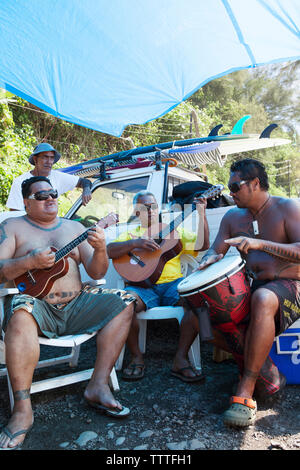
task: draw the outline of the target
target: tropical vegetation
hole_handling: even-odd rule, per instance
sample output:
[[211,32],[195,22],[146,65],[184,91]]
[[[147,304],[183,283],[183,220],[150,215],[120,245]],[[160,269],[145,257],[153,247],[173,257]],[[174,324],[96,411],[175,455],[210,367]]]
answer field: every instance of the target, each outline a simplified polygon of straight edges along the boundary
[[[272,195],[299,196],[300,188],[299,134],[300,114],[300,97],[297,86],[299,78],[300,61],[238,71],[208,83],[189,98],[163,116],[143,125],[132,125],[127,127],[120,138],[104,134],[60,120],[18,97],[0,89],[0,210],[5,210],[5,205],[11,184],[15,177],[31,168],[28,157],[37,143],[47,141],[60,151],[63,157],[55,167],[62,167],[131,148],[169,141],[205,136],[218,124],[222,124],[219,134],[230,133],[235,123],[244,115],[252,115],[244,124],[243,132],[249,134],[258,134],[271,123],[275,123],[279,126],[272,132],[272,137],[285,137],[292,141],[289,145],[236,155],[229,156],[224,166],[207,165],[205,170],[211,183],[226,183],[228,178],[228,169],[233,159],[249,156],[265,162],[270,178]],[[75,190],[62,198],[60,209],[61,214],[65,213],[79,193]]]

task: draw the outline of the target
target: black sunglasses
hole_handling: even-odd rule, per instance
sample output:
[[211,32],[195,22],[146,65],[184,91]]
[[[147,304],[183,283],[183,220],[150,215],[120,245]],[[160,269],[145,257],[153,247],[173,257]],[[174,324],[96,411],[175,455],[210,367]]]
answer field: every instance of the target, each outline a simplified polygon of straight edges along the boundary
[[151,210],[153,211],[157,211],[159,205],[154,203],[150,204],[139,203],[137,206],[137,210],[139,210],[141,212],[150,212]]
[[233,193],[237,193],[240,189],[240,187],[244,184],[246,184],[250,181],[248,180],[241,180],[243,181],[235,182],[234,182],[228,185],[229,190]]
[[51,189],[49,190],[42,190],[32,194],[33,195],[28,196],[28,199],[34,199],[40,201],[44,201],[50,198],[49,197],[53,198],[51,199],[56,199],[58,198],[58,194],[57,190]]
[[151,209],[153,211],[158,210],[158,204],[154,203],[150,204],[141,204],[141,207],[138,209],[142,211],[148,211],[149,213]]

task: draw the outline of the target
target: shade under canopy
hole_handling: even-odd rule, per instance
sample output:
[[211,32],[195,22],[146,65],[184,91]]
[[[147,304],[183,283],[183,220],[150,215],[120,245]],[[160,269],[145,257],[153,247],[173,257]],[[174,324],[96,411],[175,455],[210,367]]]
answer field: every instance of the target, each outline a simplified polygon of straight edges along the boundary
[[163,115],[188,97],[210,80],[236,70],[274,62],[300,59],[300,10],[298,0],[113,0],[2,0],[0,10],[0,86],[58,117],[71,122],[120,137],[125,126],[132,124],[141,124]]

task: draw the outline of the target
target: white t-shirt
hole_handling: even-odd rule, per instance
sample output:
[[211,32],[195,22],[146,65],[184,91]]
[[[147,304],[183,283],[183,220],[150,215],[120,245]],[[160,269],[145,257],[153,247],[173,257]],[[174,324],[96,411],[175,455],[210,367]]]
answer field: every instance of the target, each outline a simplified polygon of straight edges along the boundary
[[[72,175],[62,172],[58,170],[51,170],[50,174],[48,177],[54,189],[57,189],[59,195],[60,195],[75,188],[78,182],[79,178],[78,176]],[[24,203],[22,195],[21,185],[23,181],[34,176],[29,172],[27,172],[14,179],[10,191],[6,205],[10,209],[20,210],[23,211],[24,209]]]

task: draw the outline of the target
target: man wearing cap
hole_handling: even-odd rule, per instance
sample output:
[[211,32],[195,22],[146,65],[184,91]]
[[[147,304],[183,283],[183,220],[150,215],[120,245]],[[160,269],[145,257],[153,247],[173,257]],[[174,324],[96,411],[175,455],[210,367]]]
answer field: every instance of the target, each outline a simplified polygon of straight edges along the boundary
[[48,178],[53,186],[57,189],[59,195],[60,195],[75,188],[75,187],[83,189],[82,196],[83,205],[86,205],[91,199],[91,187],[92,183],[87,179],[78,177],[78,176],[67,174],[57,170],[52,170],[52,167],[61,157],[60,153],[49,144],[44,142],[36,146],[28,161],[34,166],[34,169],[19,176],[13,181],[6,205],[10,210],[24,210],[24,206],[21,189],[21,185],[23,181],[33,176],[44,176]]

